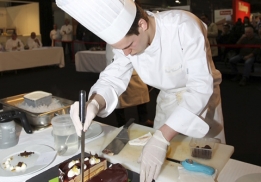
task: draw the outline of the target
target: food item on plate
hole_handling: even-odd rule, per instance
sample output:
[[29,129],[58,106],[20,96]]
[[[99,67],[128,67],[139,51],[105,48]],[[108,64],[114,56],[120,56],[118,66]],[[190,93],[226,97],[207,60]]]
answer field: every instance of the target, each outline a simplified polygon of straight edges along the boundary
[[13,157],[9,157],[11,158],[7,158],[5,162],[3,164],[4,168],[9,171],[14,172],[24,172],[26,170],[27,166],[24,162],[18,162],[18,164],[14,166],[11,164],[11,162],[13,159]]
[[192,156],[195,157],[206,159],[211,159],[212,153],[211,147],[209,145],[205,145],[204,147],[195,146],[197,147],[193,149],[192,152]]
[[[107,163],[106,159],[99,157],[97,155],[93,156],[89,157],[91,158],[85,158],[84,161],[84,181],[87,182],[113,182],[111,181],[120,182],[127,182],[128,180],[128,174],[126,169],[120,164],[114,164],[107,168]],[[81,169],[80,160],[78,159],[76,160],[66,161],[60,164],[59,167],[60,175],[59,177],[61,182],[80,182],[81,180]]]
[[127,182],[128,180],[128,175],[127,171],[121,164],[117,163],[118,164],[113,164],[108,168],[105,170],[101,172],[97,175],[88,181],[89,182],[113,182]]
[[[77,160],[67,161],[64,162],[59,165],[60,177],[61,181],[66,182],[77,182],[81,180],[81,168],[80,161],[78,158]],[[107,168],[107,161],[105,158],[101,158],[96,155],[95,156],[91,156],[90,159],[87,156],[84,160],[84,181],[88,181],[88,180]]]
[[21,152],[21,153],[17,155],[19,156],[27,158],[28,157],[32,155],[33,153],[34,155],[34,152],[30,152],[24,151],[25,152]]

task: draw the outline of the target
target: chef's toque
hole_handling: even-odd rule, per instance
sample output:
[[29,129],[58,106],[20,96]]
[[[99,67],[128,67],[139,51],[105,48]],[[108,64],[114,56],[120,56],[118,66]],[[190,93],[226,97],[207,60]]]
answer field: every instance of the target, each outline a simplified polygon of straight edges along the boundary
[[63,10],[92,32],[109,44],[113,44],[118,42],[126,35],[130,28],[135,18],[136,14],[136,6],[133,0],[56,0],[57,6]]

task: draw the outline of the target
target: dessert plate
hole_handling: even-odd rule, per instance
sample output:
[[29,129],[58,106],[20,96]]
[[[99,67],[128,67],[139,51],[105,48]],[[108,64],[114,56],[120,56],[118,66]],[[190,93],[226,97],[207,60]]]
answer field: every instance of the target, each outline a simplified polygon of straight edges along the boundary
[[[1,161],[0,168],[0,176],[5,177],[21,176],[30,174],[38,171],[44,168],[50,164],[54,159],[56,155],[51,155],[52,157],[45,160],[44,159],[40,159],[45,161],[41,163],[42,162],[36,161],[45,156],[45,153],[54,152],[54,149],[49,146],[45,145],[38,144],[34,145],[26,144],[22,144],[24,145],[19,145],[5,150],[0,153],[0,163]],[[9,166],[15,166],[20,162],[22,162],[26,164],[26,169],[23,171],[19,171],[19,172],[15,170],[13,171],[8,170],[7,167],[6,163],[8,163],[8,159],[11,159],[9,164],[11,165]],[[33,152],[33,154],[32,154],[27,157],[23,157],[19,154],[26,152]]]
[[102,132],[103,131],[101,126],[99,126],[101,125],[95,122],[93,122],[88,129],[85,134],[85,139],[91,139],[100,135]]

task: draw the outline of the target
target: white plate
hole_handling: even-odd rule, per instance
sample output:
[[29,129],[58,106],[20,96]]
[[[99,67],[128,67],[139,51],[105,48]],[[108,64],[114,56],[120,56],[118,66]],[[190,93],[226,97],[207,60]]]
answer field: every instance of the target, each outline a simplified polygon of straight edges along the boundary
[[88,129],[85,134],[85,139],[89,139],[99,136],[102,132],[102,127],[100,126],[101,125],[95,122],[93,122]]
[[[53,158],[49,163],[41,165],[35,165],[35,164],[37,160],[40,155],[48,152],[52,152],[55,150],[49,146],[40,144],[28,146],[30,144],[23,144],[25,145],[21,145],[10,148],[5,150],[0,153],[0,163],[1,161],[0,170],[0,176],[4,177],[8,177],[19,176],[30,174],[38,171],[46,167],[47,166],[54,160],[55,156]],[[8,158],[12,158],[11,157],[14,159],[10,162],[12,166],[16,166],[19,162],[24,162],[27,166],[26,170],[23,172],[12,172],[5,169],[4,164]],[[35,153],[31,155],[26,158],[25,157],[17,156],[21,153],[25,151],[28,152],[33,152]]]
[[255,173],[251,174],[248,174],[241,177],[236,180],[235,182],[260,182],[261,180],[261,173]]

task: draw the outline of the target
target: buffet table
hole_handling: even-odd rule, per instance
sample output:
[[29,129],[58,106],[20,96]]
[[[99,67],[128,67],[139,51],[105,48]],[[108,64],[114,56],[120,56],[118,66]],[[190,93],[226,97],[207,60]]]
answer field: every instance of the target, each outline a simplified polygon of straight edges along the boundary
[[75,57],[76,71],[83,72],[90,72],[99,73],[104,70],[107,65],[106,62],[106,51],[80,51],[75,54]]
[[[142,150],[142,146],[132,146],[127,144],[119,154],[114,156],[104,155],[100,152],[112,141],[112,139],[116,136],[120,130],[120,128],[116,128],[111,126],[99,123],[102,127],[102,133],[98,136],[86,142],[85,148],[85,152],[91,152],[92,154],[96,153],[101,156],[105,157],[109,161],[113,163],[120,163],[129,170],[139,173],[140,164],[136,162]],[[52,126],[43,130],[36,131],[32,134],[26,134],[23,129],[19,138],[19,144],[11,148],[18,147],[22,145],[28,144],[30,146],[38,144],[42,144],[54,147],[53,137],[51,133],[52,131]],[[194,159],[199,162],[204,163],[211,166],[215,168],[220,172],[227,162],[235,149],[231,146],[221,144],[217,144],[215,152],[211,160],[206,160]],[[180,135],[171,141],[170,152],[168,152],[168,157],[173,159],[182,160],[187,158],[191,158],[188,144],[191,138],[183,135]],[[4,177],[0,176],[0,181],[7,181],[18,182],[25,181],[55,166],[63,161],[72,157],[75,155],[80,153],[80,147],[76,154],[69,156],[56,156],[50,164],[44,168],[38,171],[31,173],[27,175],[10,177]],[[163,165],[162,170],[158,179],[157,182],[169,182],[178,181],[179,174],[178,167],[180,164],[169,161],[165,161]],[[136,124],[132,124],[129,128],[130,139],[134,139],[148,132],[154,132],[154,129]],[[8,149],[0,149],[0,155],[4,150]],[[49,181],[48,176],[47,175],[45,181]]]
[[4,52],[0,52],[0,71],[16,70],[21,69],[51,65],[59,65],[60,68],[64,67],[64,55],[62,47],[44,47],[40,48],[31,50],[16,51]]

